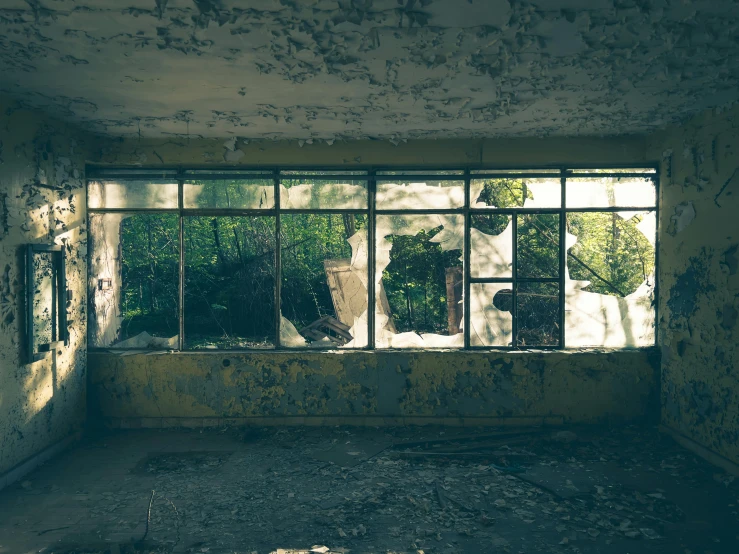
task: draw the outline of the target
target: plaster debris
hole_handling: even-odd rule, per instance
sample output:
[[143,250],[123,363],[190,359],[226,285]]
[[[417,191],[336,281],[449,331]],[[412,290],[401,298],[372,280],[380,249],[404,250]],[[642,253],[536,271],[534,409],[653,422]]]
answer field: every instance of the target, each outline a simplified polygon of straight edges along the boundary
[[[725,507],[736,502],[739,482],[681,450],[670,438],[650,430],[600,428],[579,432],[577,443],[553,442],[531,429],[449,428],[426,426],[398,428],[261,428],[178,431],[138,430],[94,437],[59,460],[48,462],[25,482],[4,492],[8,501],[0,505],[0,532],[9,551],[29,552],[47,549],[98,554],[113,552],[257,552],[261,554],[345,554],[370,552],[437,553],[516,551],[538,554],[562,550],[632,552],[700,552],[708,543],[714,552],[736,552],[737,515]],[[127,477],[118,481],[106,478],[112,470]],[[42,506],[58,506],[52,514]],[[146,531],[145,549],[138,548]],[[90,468],[81,475],[78,467]]]

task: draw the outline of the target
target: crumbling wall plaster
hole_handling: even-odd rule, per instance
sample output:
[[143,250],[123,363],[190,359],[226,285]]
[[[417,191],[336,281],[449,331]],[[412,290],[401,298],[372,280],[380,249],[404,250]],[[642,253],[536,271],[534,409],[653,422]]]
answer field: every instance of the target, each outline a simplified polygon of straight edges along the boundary
[[653,351],[637,350],[609,353],[594,350],[586,352],[519,353],[441,352],[437,351],[312,353],[199,353],[175,355],[165,353],[120,355],[109,353],[90,353],[91,414],[100,421],[154,421],[161,426],[181,426],[184,417],[228,421],[284,419],[295,422],[310,418],[337,418],[381,424],[387,418],[445,419],[449,421],[461,418],[531,418],[535,422],[544,418],[575,423],[638,421],[654,411],[658,381],[657,363]]
[[660,222],[661,227],[659,267],[660,299],[659,340],[662,350],[662,420],[668,426],[719,454],[739,464],[739,327],[736,314],[739,309],[739,274],[737,259],[739,248],[739,228],[736,215],[739,209],[739,107],[724,111],[709,111],[694,118],[681,127],[673,127],[650,138],[647,155],[662,160]]
[[[367,139],[452,138],[645,133],[703,109],[739,100],[739,60],[732,53],[739,30],[739,15],[734,0],[567,1],[539,0],[263,0],[248,2],[233,0],[131,0],[123,4],[100,0],[6,0],[0,8],[0,88],[36,107],[41,107],[103,134],[137,136],[202,136],[318,140]],[[240,161],[240,149],[234,148],[224,155],[227,162]]]
[[[20,108],[17,102],[0,97],[0,474],[66,436],[82,425],[85,416],[86,366],[86,218],[84,186],[84,170],[86,151],[90,143],[87,137],[64,124]],[[25,288],[23,247],[29,243],[52,243],[65,246],[67,260],[67,284],[70,295],[68,300],[69,344],[30,364],[25,358]]]

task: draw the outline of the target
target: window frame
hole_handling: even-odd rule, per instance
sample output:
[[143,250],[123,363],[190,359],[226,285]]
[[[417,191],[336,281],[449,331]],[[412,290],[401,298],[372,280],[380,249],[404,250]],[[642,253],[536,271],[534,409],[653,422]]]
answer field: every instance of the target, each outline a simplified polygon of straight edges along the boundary
[[[90,182],[117,180],[174,179],[178,184],[178,208],[87,208],[88,215],[111,213],[177,213],[179,220],[179,321],[178,352],[241,353],[355,351],[411,351],[419,349],[375,348],[376,293],[376,215],[464,215],[463,277],[463,299],[464,347],[425,348],[421,350],[478,351],[553,351],[579,349],[584,347],[567,347],[565,341],[565,304],[567,215],[571,213],[654,212],[656,219],[654,255],[654,345],[632,347],[591,347],[595,349],[625,350],[650,349],[658,344],[659,322],[660,172],[658,163],[631,163],[627,164],[507,165],[478,164],[420,165],[358,165],[349,167],[326,165],[291,164],[262,166],[202,165],[130,166],[88,165],[86,173],[86,196]],[[236,349],[208,350],[185,348],[184,321],[185,252],[184,221],[188,216],[257,216],[275,216],[275,344],[273,349]],[[280,345],[281,297],[281,214],[366,214],[368,229],[368,297],[367,346],[353,349],[322,347],[287,348]],[[560,206],[549,208],[471,208],[471,181],[475,179],[512,179],[518,177],[560,179]],[[503,283],[512,285],[512,345],[474,346],[470,344],[470,284]],[[517,288],[518,283],[555,283],[559,285],[559,343],[555,345],[529,346],[516,344],[518,335]],[[549,278],[517,277],[518,215],[552,214],[559,215],[558,276]],[[470,267],[472,216],[493,214],[511,216],[513,247],[511,277],[470,277]],[[335,172],[322,180],[367,180],[367,206],[363,208],[282,208],[280,179],[316,179],[319,171]],[[187,181],[202,180],[247,179],[272,179],[274,188],[274,206],[270,208],[184,208],[184,187]],[[464,206],[456,208],[430,209],[377,209],[377,181],[404,180],[464,180]],[[606,207],[567,208],[567,178],[596,178],[642,178],[654,182],[655,197],[654,206],[619,205]],[[143,350],[139,348],[124,349],[109,346],[105,347],[88,347],[90,351]],[[459,171],[459,174],[438,174],[445,171]],[[151,348],[144,350],[152,352],[169,350]],[[624,168],[637,170],[623,173]],[[386,171],[394,174],[377,175]]]

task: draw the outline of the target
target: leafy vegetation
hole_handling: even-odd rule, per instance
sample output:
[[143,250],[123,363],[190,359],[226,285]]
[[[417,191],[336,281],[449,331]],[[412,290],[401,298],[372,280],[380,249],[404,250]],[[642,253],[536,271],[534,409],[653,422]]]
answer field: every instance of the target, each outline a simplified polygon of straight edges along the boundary
[[[199,215],[184,217],[185,275],[185,334],[187,348],[271,347],[275,340],[275,246],[276,218],[272,215]],[[121,339],[144,331],[159,336],[173,337],[179,333],[179,219],[175,213],[132,214],[124,218],[120,228],[122,268],[121,308],[124,320]],[[358,232],[367,232],[367,217],[363,214],[291,214],[284,211],[281,216],[281,312],[299,329],[325,315],[335,315],[323,261],[352,257],[352,251],[347,239]],[[439,227],[410,235],[396,234],[387,237],[392,244],[390,263],[381,276],[396,331],[449,334],[446,275],[449,269],[462,266],[460,249],[445,251],[432,240],[443,229]],[[568,253],[569,276],[573,279],[590,281],[588,291],[617,296],[629,295],[654,272],[654,248],[637,227],[643,215],[624,218],[615,213],[569,213],[565,224],[568,232],[578,237],[578,242]],[[518,214],[518,276],[532,278],[559,277],[559,214]],[[518,289],[519,345],[556,345],[559,337],[559,283],[520,283]],[[197,191],[197,205],[208,208],[271,207],[263,191],[271,182],[210,181]],[[476,201],[500,208],[520,207],[531,194],[521,179],[488,180]],[[492,213],[472,216],[472,227],[491,235],[501,234],[511,222],[511,215]],[[511,290],[499,292],[493,302],[498,309],[511,311]]]

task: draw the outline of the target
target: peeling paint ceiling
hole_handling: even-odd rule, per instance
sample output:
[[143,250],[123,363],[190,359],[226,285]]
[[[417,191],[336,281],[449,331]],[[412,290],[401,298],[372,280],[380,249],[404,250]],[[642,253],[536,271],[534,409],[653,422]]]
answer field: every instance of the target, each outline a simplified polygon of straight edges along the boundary
[[128,0],[124,3],[100,0],[0,0],[0,91],[98,133],[152,137],[176,135],[287,139],[430,138],[616,134],[647,132],[707,108],[730,104],[739,100],[739,11],[736,0],[353,0]]

